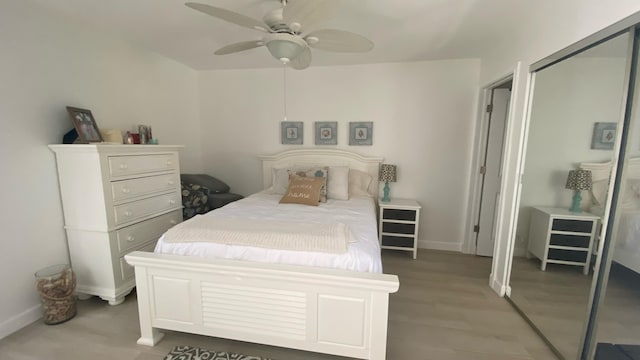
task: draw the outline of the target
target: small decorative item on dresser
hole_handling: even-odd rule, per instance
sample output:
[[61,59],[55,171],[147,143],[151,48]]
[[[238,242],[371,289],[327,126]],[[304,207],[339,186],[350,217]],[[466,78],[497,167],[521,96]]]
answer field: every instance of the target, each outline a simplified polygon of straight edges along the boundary
[[389,182],[397,182],[396,175],[396,165],[386,164],[381,164],[379,179],[380,181],[384,181],[385,185],[383,190],[384,194],[381,200],[383,202],[390,202],[389,191],[390,191]]
[[149,138],[148,135],[148,127],[144,125],[138,125],[138,131],[140,144],[147,144]]
[[379,239],[381,248],[388,249],[410,251],[413,253],[413,259],[417,258],[417,241],[420,213],[421,206],[417,201],[408,199],[395,199],[385,203],[379,203]]
[[567,179],[565,187],[567,189],[574,190],[574,194],[571,208],[569,210],[574,213],[580,213],[581,211],[580,204],[582,199],[581,194],[582,190],[592,190],[592,174],[590,170],[570,170]]
[[90,110],[67,106],[67,111],[77,131],[79,139],[79,142],[83,143],[102,142],[103,140],[94,118]]

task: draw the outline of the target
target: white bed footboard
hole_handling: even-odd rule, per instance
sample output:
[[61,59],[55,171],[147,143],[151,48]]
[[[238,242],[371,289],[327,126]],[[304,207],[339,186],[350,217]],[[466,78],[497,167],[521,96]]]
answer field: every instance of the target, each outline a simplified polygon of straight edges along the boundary
[[141,334],[138,344],[153,346],[163,337],[157,329],[166,329],[310,351],[366,359],[385,359],[386,353],[388,306],[389,293],[398,291],[399,283],[396,275],[365,273],[330,269],[229,260],[216,260],[141,252],[133,252],[125,257],[127,262],[135,267]]

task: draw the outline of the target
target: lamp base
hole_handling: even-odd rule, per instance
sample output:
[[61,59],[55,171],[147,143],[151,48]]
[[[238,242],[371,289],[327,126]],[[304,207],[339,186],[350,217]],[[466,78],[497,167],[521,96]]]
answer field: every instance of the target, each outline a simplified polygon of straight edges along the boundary
[[385,182],[385,185],[383,189],[383,198],[380,200],[383,202],[390,202],[389,191],[390,191],[389,182]]
[[569,211],[575,213],[581,213],[582,211],[580,207],[580,204],[582,199],[580,190],[575,190],[573,198],[572,205]]

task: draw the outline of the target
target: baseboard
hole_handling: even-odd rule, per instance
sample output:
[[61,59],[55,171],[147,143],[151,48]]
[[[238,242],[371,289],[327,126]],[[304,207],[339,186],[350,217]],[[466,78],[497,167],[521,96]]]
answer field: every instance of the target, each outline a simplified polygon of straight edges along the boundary
[[507,287],[503,284],[492,274],[490,276],[490,281],[489,285],[500,297],[504,297],[507,291]]
[[39,304],[7,320],[0,324],[0,339],[1,339],[11,334],[36,321],[42,317],[42,306]]
[[462,252],[463,244],[462,242],[458,243],[444,242],[430,241],[422,240],[418,240],[418,248],[436,250],[451,251]]

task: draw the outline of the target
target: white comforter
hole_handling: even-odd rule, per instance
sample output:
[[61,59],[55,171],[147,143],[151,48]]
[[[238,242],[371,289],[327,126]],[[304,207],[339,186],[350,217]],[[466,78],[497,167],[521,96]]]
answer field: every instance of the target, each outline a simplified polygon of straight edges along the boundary
[[318,207],[294,204],[279,204],[281,195],[260,192],[202,216],[213,216],[233,219],[286,221],[291,222],[328,224],[335,223],[345,223],[351,231],[352,241],[349,245],[346,253],[338,254],[315,252],[282,250],[204,242],[169,243],[160,238],[155,249],[156,253],[174,254],[218,258],[235,259],[262,262],[312,266],[381,273],[382,267],[376,227],[375,204],[371,198],[359,197],[344,201],[330,199],[325,203],[321,203]]

